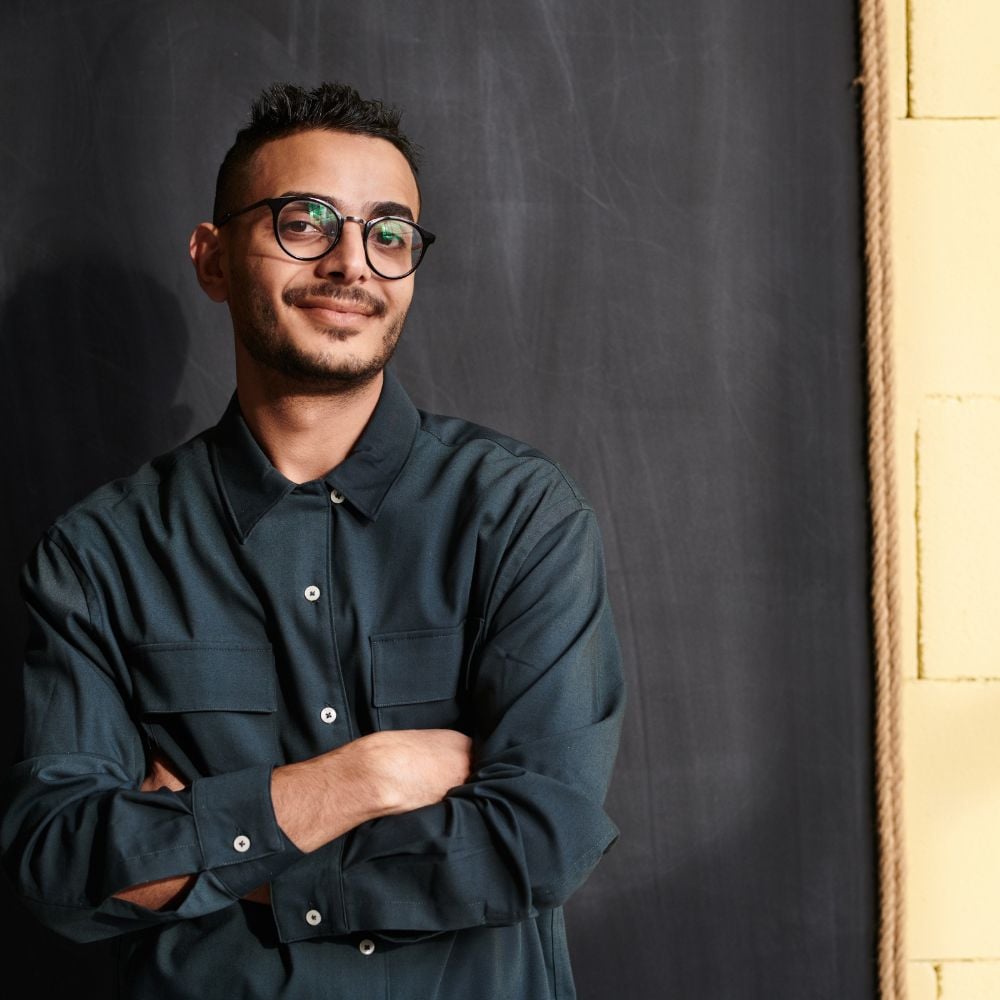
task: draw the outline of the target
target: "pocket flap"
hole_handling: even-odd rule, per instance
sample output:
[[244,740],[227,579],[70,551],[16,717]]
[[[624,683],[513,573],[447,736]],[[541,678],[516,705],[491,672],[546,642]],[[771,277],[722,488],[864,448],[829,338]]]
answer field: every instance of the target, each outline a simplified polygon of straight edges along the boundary
[[379,708],[452,699],[458,696],[465,640],[464,622],[456,627],[444,629],[428,629],[375,635],[371,637],[373,681],[373,704]]
[[168,713],[212,711],[273,712],[277,709],[273,650],[270,645],[248,646],[200,642],[196,643],[164,643],[141,646],[132,650],[129,659],[136,701],[143,713]]

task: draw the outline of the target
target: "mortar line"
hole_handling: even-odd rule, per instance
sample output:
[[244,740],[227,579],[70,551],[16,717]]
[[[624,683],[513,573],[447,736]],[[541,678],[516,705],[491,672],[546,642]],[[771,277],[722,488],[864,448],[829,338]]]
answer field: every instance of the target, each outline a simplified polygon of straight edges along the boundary
[[[1000,676],[983,674],[973,675],[957,674],[953,675],[931,675],[919,676],[909,680],[918,680],[927,685],[944,684],[955,685],[978,684],[995,684],[1000,682]],[[994,959],[982,959],[985,960],[994,961]]]
[[1000,116],[994,115],[912,115],[908,114],[906,117],[915,121],[995,121],[1000,120]]
[[962,403],[967,402],[979,402],[983,401],[994,402],[1000,402],[1000,395],[992,393],[946,393],[939,392],[935,393],[925,393],[923,398],[926,400],[956,402]]
[[905,68],[906,118],[913,118],[913,89],[912,85],[913,59],[913,0],[905,0]]
[[915,553],[917,594],[916,595],[916,638],[917,680],[925,679],[924,632],[924,611],[923,566],[921,511],[920,448],[920,426],[918,417],[918,424],[914,436],[914,495],[915,499],[913,512],[916,549]]
[[996,965],[1000,962],[1000,957],[985,955],[979,955],[970,957],[944,956],[934,957],[928,954],[907,957],[910,963],[927,964],[934,966],[940,966],[943,970],[943,966],[983,964]]

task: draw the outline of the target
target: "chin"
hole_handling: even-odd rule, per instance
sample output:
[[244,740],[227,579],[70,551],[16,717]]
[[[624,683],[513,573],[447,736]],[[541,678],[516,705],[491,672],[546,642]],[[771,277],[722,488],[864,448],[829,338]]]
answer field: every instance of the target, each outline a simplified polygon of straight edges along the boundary
[[393,355],[397,341],[394,337],[390,342],[382,343],[383,350],[364,355],[353,353],[346,354],[336,350],[325,350],[317,352],[303,352],[288,344],[265,359],[258,359],[306,391],[322,393],[336,393],[363,388],[379,376]]
[[393,355],[399,340],[406,314],[382,326],[381,330],[359,330],[355,327],[330,327],[310,325],[309,330],[283,330],[272,317],[265,315],[262,322],[247,324],[238,331],[238,340],[258,369],[264,369],[288,382],[297,391],[318,394],[333,394],[357,390],[367,385],[380,374]]

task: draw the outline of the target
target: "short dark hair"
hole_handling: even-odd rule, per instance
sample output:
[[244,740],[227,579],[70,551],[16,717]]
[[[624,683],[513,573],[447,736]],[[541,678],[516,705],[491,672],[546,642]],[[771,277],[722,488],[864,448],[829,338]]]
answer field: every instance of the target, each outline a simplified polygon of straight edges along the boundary
[[324,83],[310,90],[288,83],[275,83],[264,90],[251,104],[249,123],[238,132],[234,143],[227,153],[220,167],[217,179],[213,217],[217,224],[225,213],[237,210],[240,206],[236,204],[247,184],[247,169],[256,151],[267,142],[299,132],[316,129],[354,133],[386,139],[403,154],[416,177],[418,170],[418,148],[399,128],[401,111],[378,100],[364,100],[352,86],[338,83]]

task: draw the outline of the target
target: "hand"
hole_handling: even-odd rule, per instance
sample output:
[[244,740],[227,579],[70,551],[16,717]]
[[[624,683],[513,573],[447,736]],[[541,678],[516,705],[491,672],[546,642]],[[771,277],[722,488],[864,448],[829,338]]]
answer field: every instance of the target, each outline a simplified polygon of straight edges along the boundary
[[149,772],[140,786],[140,791],[156,791],[164,788],[173,791],[179,791],[184,789],[186,785],[169,760],[158,752],[153,755]]
[[[155,753],[152,759],[149,772],[140,786],[140,790],[145,792],[165,789],[173,791],[179,791],[185,788],[186,784],[174,768],[171,762],[161,754]],[[175,883],[179,891],[187,888],[192,881],[191,877],[179,877],[152,884],[158,891],[151,899],[149,886],[141,887],[139,891],[131,890],[117,894],[120,898],[124,898],[147,905],[153,902],[163,905],[160,901],[161,893],[165,893],[167,887]],[[265,883],[246,894],[243,898],[265,904],[270,904],[270,893],[269,884]]]
[[[115,897],[155,910],[179,903],[194,882],[194,875],[180,875],[157,880],[128,888],[115,893]],[[164,789],[178,792],[187,786],[169,760],[158,752],[153,755],[148,773],[140,786],[141,792],[152,792]]]
[[372,734],[349,745],[357,755],[357,763],[367,773],[368,779],[380,792],[384,815],[406,812],[439,802],[450,789],[462,784],[468,779],[472,765],[472,743],[468,737],[457,731],[442,729],[384,731]]
[[242,898],[246,900],[267,905],[270,905],[271,900],[270,887],[270,883],[265,883],[245,894]]

